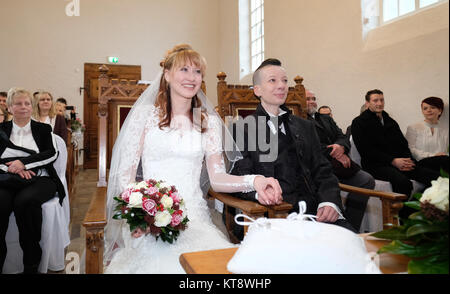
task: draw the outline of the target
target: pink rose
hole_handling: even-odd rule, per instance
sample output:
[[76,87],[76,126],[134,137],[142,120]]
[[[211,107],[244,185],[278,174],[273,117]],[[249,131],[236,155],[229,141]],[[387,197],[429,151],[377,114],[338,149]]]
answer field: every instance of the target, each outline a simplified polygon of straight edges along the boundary
[[158,188],[154,187],[149,187],[149,188],[145,190],[148,195],[152,195],[158,192],[159,191]]
[[142,206],[143,208],[149,215],[154,216],[157,210],[156,203],[154,200],[146,198],[144,198],[143,201]]
[[175,193],[171,193],[171,195],[170,195],[176,205],[177,204],[181,201],[181,199],[177,192],[173,192]]
[[180,224],[182,220],[182,215],[175,213],[172,215],[171,226],[174,227]]
[[132,193],[133,192],[132,189],[128,189],[124,191],[121,195],[122,200],[123,200],[128,203],[129,203],[129,200],[130,196]]

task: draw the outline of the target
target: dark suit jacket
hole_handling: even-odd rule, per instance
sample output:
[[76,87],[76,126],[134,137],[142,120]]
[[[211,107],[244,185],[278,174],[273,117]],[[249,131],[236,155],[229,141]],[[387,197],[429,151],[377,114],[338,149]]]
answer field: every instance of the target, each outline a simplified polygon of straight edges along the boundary
[[358,150],[361,156],[361,162],[363,169],[370,171],[373,167],[390,166],[393,158],[413,158],[409,148],[408,143],[401,130],[397,122],[393,119],[383,110],[382,115],[384,122],[384,126],[375,113],[369,110],[366,110],[353,120],[351,127],[353,139]]
[[[315,210],[318,204],[324,202],[329,202],[333,203],[342,211],[343,211],[338,184],[338,179],[334,174],[330,162],[323,155],[320,151],[320,143],[313,123],[291,114],[287,107],[282,106],[281,108],[289,113],[287,123],[294,143],[297,155],[293,160],[298,160],[301,168],[301,172],[306,189],[309,193],[308,197],[316,204]],[[260,162],[260,155],[268,152],[262,152],[257,143],[258,141],[257,134],[249,134],[246,128],[244,135],[245,148],[242,151],[243,159],[236,162],[232,172],[234,175],[258,174],[268,177],[275,177],[274,170],[274,162]],[[299,200],[297,195],[287,195],[283,194],[283,200],[296,206]],[[244,199],[256,201],[255,196],[255,191],[248,193],[235,193],[236,196]],[[256,110],[252,115],[256,118],[263,115],[267,119],[268,115],[260,103]],[[253,141],[256,146],[256,151],[248,151],[249,141]],[[266,132],[271,132],[265,123],[267,128]],[[308,210],[313,209],[308,206]]]
[[329,150],[327,149],[327,145],[336,144],[343,146],[347,155],[350,150],[350,143],[348,138],[344,135],[342,131],[337,125],[333,118],[328,115],[323,115],[319,113],[316,113],[314,118],[308,115],[308,119],[314,122],[321,144],[321,149],[324,155],[329,156]]
[[[27,152],[31,154],[26,157],[18,158],[25,166],[27,170],[39,168],[45,168],[51,178],[55,181],[61,204],[63,199],[65,196],[65,192],[64,187],[59,178],[53,166],[53,163],[56,159],[58,155],[56,147],[53,143],[51,125],[42,123],[31,120],[31,125],[30,125],[33,137],[40,152]],[[14,149],[21,150],[26,152],[26,149],[16,146],[9,140],[12,130],[12,121],[0,123],[0,128],[4,133],[8,140],[0,139],[0,155],[4,152],[7,147]],[[4,171],[5,166],[4,163],[11,160],[5,159],[0,159],[0,168]]]

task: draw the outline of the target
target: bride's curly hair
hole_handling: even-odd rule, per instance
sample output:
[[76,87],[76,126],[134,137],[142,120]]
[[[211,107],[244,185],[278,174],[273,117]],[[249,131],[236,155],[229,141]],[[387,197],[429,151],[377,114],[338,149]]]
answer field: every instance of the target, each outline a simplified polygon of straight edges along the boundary
[[[181,44],[176,46],[167,52],[164,60],[159,64],[163,67],[163,71],[168,70],[177,69],[187,64],[191,63],[198,67],[201,70],[202,78],[204,77],[206,68],[206,61],[198,52],[194,51],[190,45],[186,44]],[[170,87],[163,74],[161,78],[159,91],[156,99],[155,106],[159,108],[159,117],[160,121],[158,126],[161,130],[164,127],[169,127],[172,119],[172,109],[170,91]],[[202,105],[201,101],[196,95],[192,98],[190,115],[190,119],[196,129],[201,130],[202,134],[207,129],[202,126],[206,126],[207,118],[206,109]],[[201,121],[199,122],[193,119],[193,108],[201,108]]]

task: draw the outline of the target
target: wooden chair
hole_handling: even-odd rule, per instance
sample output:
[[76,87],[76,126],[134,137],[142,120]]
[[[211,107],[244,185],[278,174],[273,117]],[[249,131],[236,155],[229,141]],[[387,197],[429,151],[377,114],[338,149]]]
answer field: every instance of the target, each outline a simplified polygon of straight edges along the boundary
[[[218,105],[216,109],[223,119],[228,116],[236,117],[240,116],[244,117],[254,111],[260,101],[254,96],[252,87],[247,85],[230,85],[225,82],[226,74],[221,72],[217,75],[218,81],[217,89],[218,99]],[[264,206],[258,203],[237,198],[225,193],[218,193],[210,189],[209,196],[221,201],[224,205],[225,222],[230,238],[233,242],[239,242],[233,234],[233,227],[234,221],[231,216],[230,211],[230,207],[240,209],[245,214],[255,218],[265,215],[269,217],[286,217],[292,208],[291,204],[285,203],[275,206]],[[382,219],[385,227],[398,223],[398,212],[402,207],[402,200],[406,199],[406,196],[401,194],[378,191],[354,187],[349,185],[339,184],[341,191],[348,192],[352,192],[356,194],[379,198],[381,200],[383,213]],[[306,99],[305,90],[302,77],[296,76],[294,79],[295,83],[295,87],[289,87],[288,96],[286,102],[286,106],[290,108],[295,115],[306,118]],[[246,228],[244,228],[244,233],[246,232]]]

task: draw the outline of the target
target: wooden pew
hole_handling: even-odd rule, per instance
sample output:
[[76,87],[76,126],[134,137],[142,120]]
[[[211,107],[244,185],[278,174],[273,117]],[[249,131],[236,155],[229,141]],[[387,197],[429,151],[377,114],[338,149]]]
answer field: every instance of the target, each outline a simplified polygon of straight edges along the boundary
[[121,117],[121,110],[128,108],[128,111],[148,85],[138,84],[136,80],[112,79],[108,79],[108,66],[102,65],[99,69],[100,73],[98,86],[99,90],[98,99],[99,104],[98,109],[99,124],[98,129],[98,179],[96,192],[92,195],[92,199],[87,213],[83,222],[86,232],[86,267],[85,272],[89,274],[96,274],[103,273],[104,230],[107,223],[106,208],[107,172],[109,165],[109,161],[111,157],[112,147],[119,132]]

